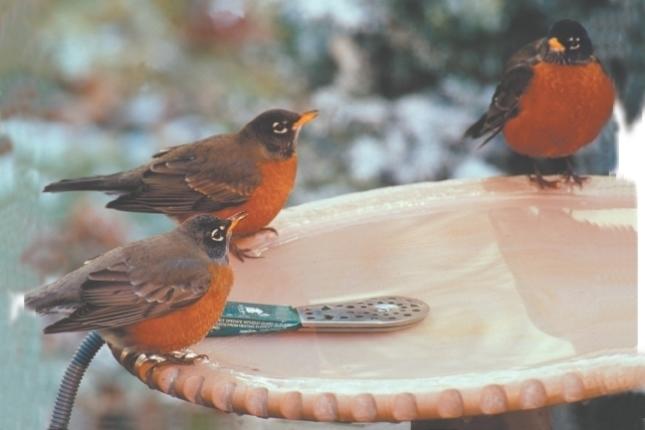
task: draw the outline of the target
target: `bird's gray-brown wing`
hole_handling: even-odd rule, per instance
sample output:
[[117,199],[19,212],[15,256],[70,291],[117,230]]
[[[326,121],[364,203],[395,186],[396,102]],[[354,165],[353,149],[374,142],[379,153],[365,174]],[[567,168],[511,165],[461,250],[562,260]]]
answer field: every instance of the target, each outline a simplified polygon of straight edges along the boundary
[[197,212],[210,212],[244,203],[259,184],[261,179],[254,159],[244,152],[233,135],[223,135],[192,144],[175,147],[161,152],[154,156],[153,160],[141,174],[141,184],[137,189],[122,195],[108,204],[108,207],[126,211],[164,213],[170,215],[179,215]]
[[497,87],[487,111],[481,118],[466,130],[464,137],[478,138],[486,135],[483,145],[489,141],[502,131],[507,121],[518,114],[520,98],[529,84],[533,74],[532,67],[542,59],[542,48],[544,44],[544,39],[540,39],[525,46],[514,54],[506,64],[501,81]]
[[[102,329],[126,326],[151,318],[162,316],[172,311],[194,303],[204,295],[209,288],[211,277],[206,260],[175,241],[172,245],[162,240],[152,249],[149,243],[145,248],[141,247],[124,248],[117,257],[113,256],[104,262],[100,260],[91,262],[92,267],[84,271],[84,276],[76,282],[80,282],[77,308],[67,317],[47,327],[45,333]],[[67,288],[75,288],[72,284]]]

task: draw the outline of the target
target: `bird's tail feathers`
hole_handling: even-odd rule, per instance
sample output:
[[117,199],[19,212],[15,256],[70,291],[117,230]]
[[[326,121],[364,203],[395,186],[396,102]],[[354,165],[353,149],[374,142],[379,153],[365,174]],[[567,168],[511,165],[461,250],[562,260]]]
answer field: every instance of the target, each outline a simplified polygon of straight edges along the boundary
[[24,297],[24,303],[25,307],[42,314],[55,313],[68,313],[75,308],[75,304],[72,298],[66,295],[58,294],[47,285],[39,288],[26,294]]
[[475,139],[481,137],[484,133],[484,126],[486,122],[486,113],[480,117],[480,119],[471,125],[464,133],[462,137],[463,140],[470,138]]
[[475,149],[480,149],[500,133],[503,129],[503,124],[497,126],[489,124],[487,114],[483,114],[481,118],[469,127],[464,133],[462,137],[462,143],[469,139],[477,139],[486,136],[486,137]]
[[131,185],[129,181],[125,181],[123,173],[115,173],[117,174],[70,179],[66,179],[47,185],[42,191],[47,192],[86,191],[114,191],[127,190]]

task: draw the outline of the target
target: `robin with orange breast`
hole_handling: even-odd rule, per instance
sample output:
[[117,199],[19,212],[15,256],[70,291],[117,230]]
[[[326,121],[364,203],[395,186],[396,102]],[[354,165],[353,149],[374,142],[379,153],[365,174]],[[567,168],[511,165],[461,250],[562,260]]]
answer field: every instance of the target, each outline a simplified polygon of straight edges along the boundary
[[[172,147],[157,153],[149,163],[134,169],[109,175],[63,180],[46,186],[44,192],[91,190],[120,194],[117,198],[108,203],[106,207],[124,211],[161,213],[182,221],[191,216],[200,213],[210,213],[219,217],[226,217],[240,211],[246,211],[248,216],[236,229],[234,239],[252,235],[263,230],[276,230],[266,227],[284,206],[294,186],[297,167],[296,143],[302,126],[317,117],[317,111],[310,111],[302,114],[277,109],[264,112],[244,126],[238,133],[213,136],[193,143]],[[241,249],[233,242],[230,249],[240,260],[251,256],[248,249]]]
[[89,261],[85,265],[56,281],[27,294],[24,300],[27,307],[43,314],[62,313],[67,316],[44,329],[45,333],[97,330],[103,339],[117,349],[131,349],[165,359],[181,362],[192,362],[196,356],[185,349],[201,340],[219,319],[233,282],[233,274],[228,262],[229,245],[232,233],[247,214],[243,212],[224,220],[207,214],[190,217],[173,231],[119,247]]
[[[514,151],[532,158],[564,158],[568,169],[563,175],[564,182],[581,185],[586,178],[574,174],[571,158],[573,154],[596,138],[612,114],[615,93],[613,83],[594,54],[591,41],[584,27],[576,21],[566,19],[556,22],[550,29],[547,36],[525,46],[513,55],[506,65],[501,82],[497,87],[488,111],[465,132],[465,137],[486,137],[482,145],[503,131],[506,142]],[[535,163],[535,174],[528,176],[541,187],[558,187],[558,182],[544,179]]]

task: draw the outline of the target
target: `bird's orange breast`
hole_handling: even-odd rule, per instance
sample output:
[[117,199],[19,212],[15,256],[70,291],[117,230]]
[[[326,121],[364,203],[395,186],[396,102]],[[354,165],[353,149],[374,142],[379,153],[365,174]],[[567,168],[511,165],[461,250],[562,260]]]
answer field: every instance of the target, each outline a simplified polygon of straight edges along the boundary
[[260,164],[261,182],[246,202],[241,205],[224,209],[213,213],[219,217],[228,217],[240,211],[248,211],[248,216],[239,222],[235,229],[235,236],[241,236],[253,234],[269,224],[277,215],[286,203],[295,183],[297,167],[297,155],[293,156],[285,161],[268,161]]
[[124,338],[125,346],[131,346],[141,351],[163,353],[183,349],[200,341],[216,323],[220,317],[233,282],[233,271],[227,266],[220,266],[212,265],[210,269],[212,281],[208,291],[196,302],[165,315],[128,326],[123,329],[126,334]]
[[613,84],[597,61],[584,65],[562,65],[546,63],[537,64],[534,68],[534,76],[519,101],[519,114],[506,123],[503,131],[508,145],[521,154],[537,158],[557,158],[571,155],[583,146],[594,140],[611,115],[615,96]]

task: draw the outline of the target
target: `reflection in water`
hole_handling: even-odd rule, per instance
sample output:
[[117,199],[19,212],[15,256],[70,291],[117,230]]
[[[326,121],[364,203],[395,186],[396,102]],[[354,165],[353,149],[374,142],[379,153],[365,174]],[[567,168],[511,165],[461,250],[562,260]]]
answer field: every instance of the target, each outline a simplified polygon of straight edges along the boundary
[[525,305],[527,314],[536,326],[548,334],[566,339],[572,343],[577,354],[583,354],[601,349],[622,348],[636,345],[636,256],[635,210],[618,207],[601,210],[585,210],[584,203],[578,202],[577,208],[543,206],[536,200],[533,204],[493,209],[489,213],[499,249]]

